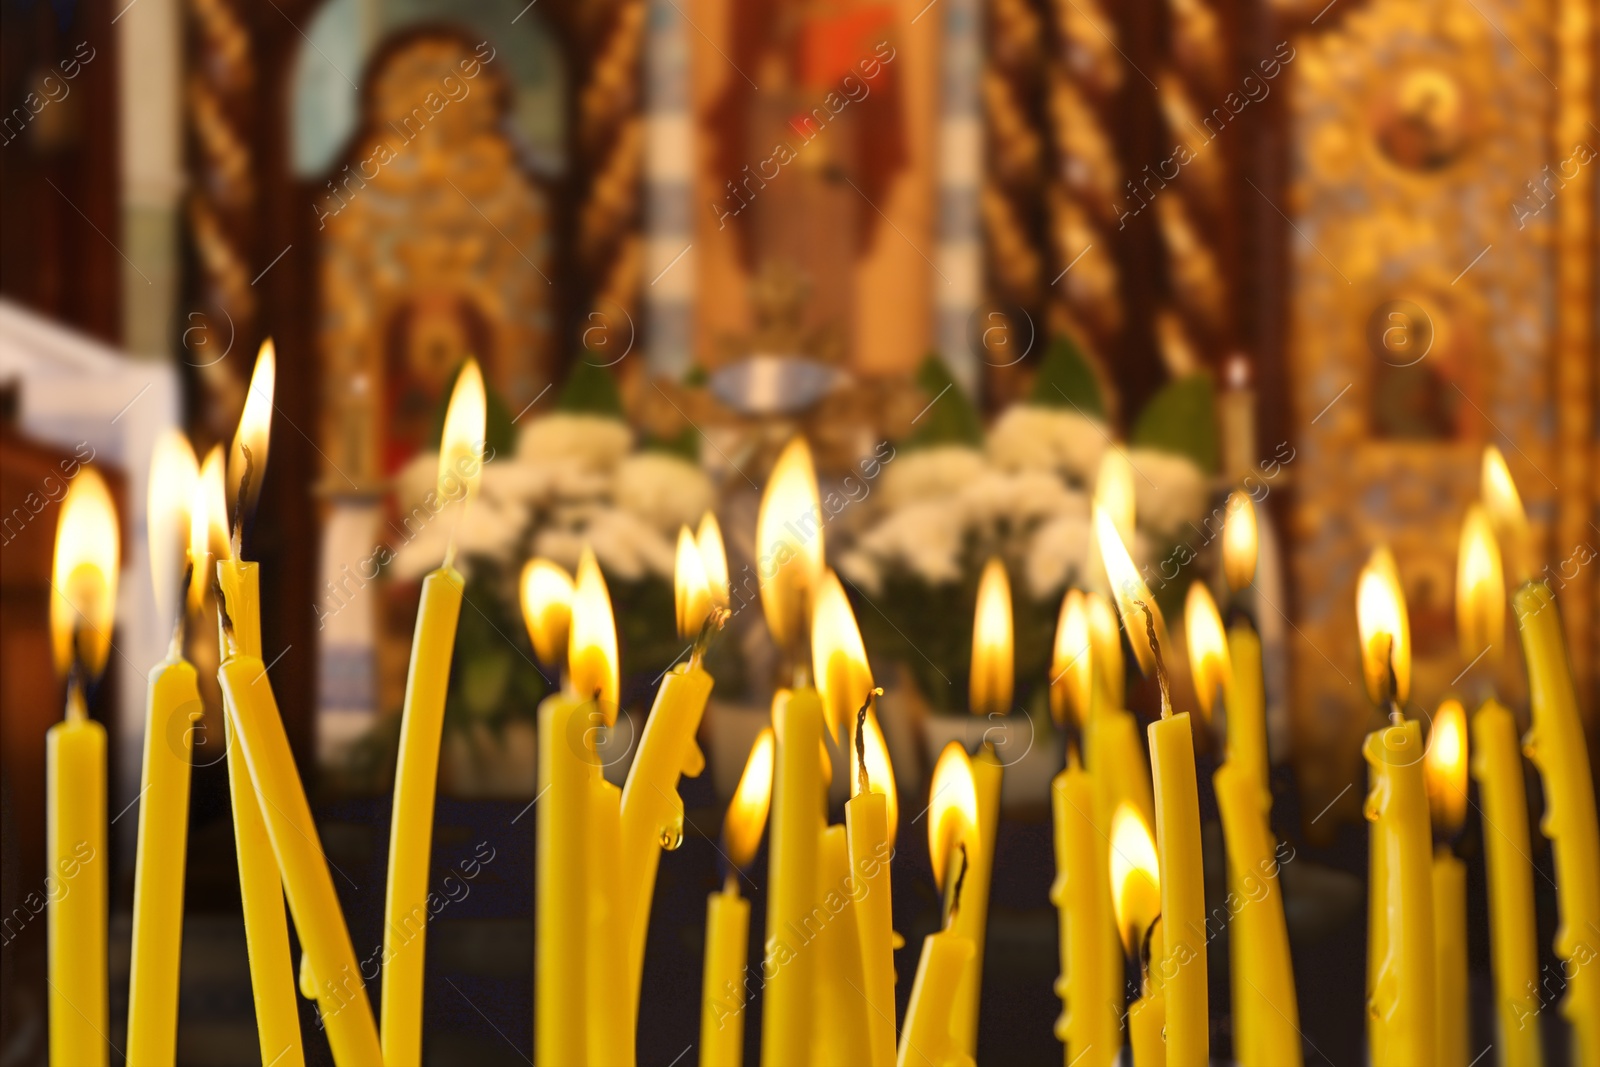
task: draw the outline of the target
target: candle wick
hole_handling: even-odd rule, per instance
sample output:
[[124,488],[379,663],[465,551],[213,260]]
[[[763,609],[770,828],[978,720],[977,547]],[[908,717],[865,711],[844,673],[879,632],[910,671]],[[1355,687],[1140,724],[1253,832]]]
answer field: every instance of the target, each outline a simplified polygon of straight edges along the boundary
[[169,649],[169,656],[174,659],[181,658],[187,615],[188,597],[193,584],[195,564],[191,557],[186,567],[181,585],[177,616],[174,622],[173,631]]
[[224,637],[228,648],[221,650],[225,653],[234,653],[238,652],[235,632],[234,623],[228,610],[226,596],[219,577],[212,575],[212,589],[216,602]]
[[1161,717],[1166,720],[1172,717],[1172,711],[1169,683],[1164,664],[1164,660],[1157,634],[1153,610],[1144,600],[1135,598],[1133,602],[1145,615],[1147,635],[1152,650],[1161,698]]
[[948,916],[947,928],[953,926],[960,908],[962,893],[968,870],[969,857],[966,842],[958,844],[960,863],[960,868],[951,892],[951,903]]
[[726,875],[724,881],[724,893],[729,895],[738,896],[737,870],[731,868]]
[[243,560],[243,538],[244,514],[254,472],[253,455],[248,445],[241,443],[240,448],[244,462],[244,471],[242,472],[231,525],[231,539],[234,559]]
[[713,605],[702,622],[691,648],[690,661],[691,670],[699,667],[713,640],[721,631],[732,614],[727,607]]
[[79,651],[79,643],[81,632],[81,626],[75,624],[72,642],[72,653],[67,675],[67,700],[66,717],[69,722],[84,721],[87,717],[87,699],[88,677],[87,667]]
[[858,769],[858,794],[870,793],[870,784],[865,747],[865,725],[868,712],[874,701],[875,696],[883,691],[879,688],[873,688],[869,693],[858,711],[855,733],[855,740]]
[[1138,950],[1139,961],[1144,971],[1148,972],[1152,960],[1151,955],[1151,948],[1154,932],[1162,917],[1158,912],[1146,929],[1143,936],[1140,940]]

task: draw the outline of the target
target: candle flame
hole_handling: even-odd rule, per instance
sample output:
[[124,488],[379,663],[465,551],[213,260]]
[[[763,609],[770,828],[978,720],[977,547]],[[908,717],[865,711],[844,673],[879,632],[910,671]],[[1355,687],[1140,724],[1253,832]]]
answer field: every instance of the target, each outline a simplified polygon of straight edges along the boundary
[[1161,908],[1159,861],[1154,841],[1138,810],[1130,802],[1122,801],[1114,812],[1111,824],[1109,866],[1116,921],[1126,951],[1131,955],[1138,952],[1145,934],[1158,917]]
[[536,558],[527,562],[522,570],[520,584],[520,602],[524,621],[537,658],[544,665],[558,669],[567,652],[574,590],[572,577],[560,566],[546,559]]
[[811,454],[804,438],[796,437],[785,447],[774,466],[759,509],[756,536],[756,550],[763,610],[774,642],[792,654],[799,652],[799,643],[808,632],[814,594],[823,568],[823,519]]
[[1208,720],[1212,715],[1218,688],[1225,688],[1231,677],[1231,661],[1223,624],[1215,602],[1206,586],[1199,580],[1189,586],[1185,606],[1185,625],[1190,667],[1199,703]]
[[457,376],[442,428],[437,483],[438,500],[450,503],[461,502],[461,515],[477,494],[483,471],[487,404],[483,377],[477,359],[468,358]]
[[1057,725],[1065,725],[1069,709],[1079,728],[1086,724],[1092,699],[1093,673],[1093,646],[1090,632],[1089,611],[1085,596],[1079,589],[1069,589],[1064,597],[1059,614],[1051,667],[1050,704],[1052,715]]
[[1480,492],[1491,523],[1502,544],[1504,555],[1519,585],[1532,578],[1530,550],[1531,532],[1520,496],[1503,455],[1493,444],[1486,446],[1482,460]]
[[724,542],[718,521],[712,512],[708,511],[701,518],[696,535],[696,541],[705,573],[712,603],[717,607],[728,608],[730,602],[728,565]]
[[[209,451],[201,465],[197,485],[197,496],[203,499],[203,506],[196,504],[191,518],[202,523],[206,555],[215,560],[231,558],[231,545],[229,537],[228,524],[225,454],[220,443]],[[203,579],[199,573],[203,566],[196,562],[197,577],[191,588],[191,596],[202,596],[210,583],[209,573]],[[202,533],[191,528],[191,548]],[[198,608],[198,600],[190,606]],[[209,561],[204,566],[209,571]]]
[[1378,546],[1361,572],[1357,590],[1357,618],[1365,680],[1369,697],[1382,707],[1392,700],[1403,705],[1408,698],[1411,674],[1409,621],[1397,566],[1388,546]]
[[618,711],[619,689],[619,659],[614,615],[607,587],[592,549],[585,547],[580,559],[573,591],[568,651],[569,687],[583,699],[595,698],[606,726],[614,724]]
[[[885,795],[886,821],[888,843],[892,849],[897,836],[899,812],[898,795],[886,742],[874,706],[868,709],[862,724],[861,745],[864,749],[869,791]],[[859,793],[860,759],[856,746],[851,745],[851,768],[852,795]]]
[[1242,490],[1233,490],[1227,502],[1223,533],[1223,557],[1225,578],[1230,589],[1236,593],[1253,582],[1257,566],[1259,533],[1256,513],[1251,497]]
[[1124,542],[1132,540],[1135,527],[1136,509],[1135,470],[1126,452],[1121,446],[1113,445],[1103,453],[1099,465],[1093,497],[1094,502],[1104,509]]
[[1475,503],[1469,508],[1462,527],[1457,573],[1456,608],[1459,643],[1464,657],[1470,661],[1484,656],[1492,666],[1498,663],[1503,642],[1506,612],[1506,591],[1500,552],[1486,509]]
[[929,822],[928,826],[930,857],[937,886],[943,891],[951,874],[954,860],[964,843],[971,852],[977,845],[977,808],[976,787],[969,756],[959,742],[951,741],[941,752],[930,780]]
[[1111,603],[1102,594],[1091,592],[1086,594],[1086,604],[1095,670],[1101,687],[1111,708],[1122,708],[1125,702],[1125,661],[1117,615]]
[[873,688],[874,684],[857,621],[837,575],[830,569],[824,573],[818,588],[812,622],[811,646],[813,677],[822,699],[826,723],[836,742],[842,746],[852,741],[858,711]]
[[[171,619],[182,608],[175,603],[186,565],[185,549],[193,523],[191,513],[195,503],[199,466],[187,437],[175,428],[169,427],[158,436],[152,454],[147,492],[147,539],[151,575],[158,618]],[[203,585],[207,580],[203,572],[195,577]]]
[[768,818],[774,774],[774,729],[768,725],[757,735],[727,812],[724,825],[725,848],[732,866],[745,868],[754,859]]
[[686,526],[681,526],[678,535],[675,568],[675,604],[678,635],[683,638],[693,638],[698,634],[712,607],[712,597],[702,557],[694,536]]
[[990,557],[980,577],[975,608],[969,691],[971,712],[976,715],[1005,714],[1011,711],[1014,681],[1012,599],[1007,575],[1001,559]]
[[97,469],[84,465],[68,487],[60,508],[53,563],[50,620],[54,660],[57,671],[65,677],[76,658],[91,678],[97,678],[104,669],[110,650],[118,579],[120,540],[116,509],[107,485]]
[[1467,800],[1468,746],[1465,710],[1459,699],[1449,698],[1440,703],[1433,719],[1424,760],[1427,790],[1434,830],[1444,836],[1451,836],[1461,828],[1465,818]]
[[1097,503],[1093,508],[1094,523],[1099,546],[1117,608],[1143,674],[1150,676],[1156,670],[1156,651],[1150,640],[1145,611],[1149,611],[1154,617],[1156,639],[1163,647],[1170,644],[1163,616],[1147,586],[1140,576],[1109,513]]
[[274,410],[276,364],[274,343],[270,338],[262,342],[250,381],[242,413],[230,450],[226,475],[226,488],[230,507],[239,504],[238,495],[246,468],[244,450],[249,449],[251,475],[245,498],[242,502],[244,513],[253,512],[259,499],[267,464],[272,414]]

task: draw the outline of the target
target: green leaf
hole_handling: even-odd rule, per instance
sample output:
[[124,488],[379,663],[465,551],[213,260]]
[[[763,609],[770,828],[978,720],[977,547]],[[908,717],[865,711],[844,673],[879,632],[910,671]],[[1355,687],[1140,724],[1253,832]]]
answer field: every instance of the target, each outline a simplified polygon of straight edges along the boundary
[[903,445],[908,448],[926,447],[937,445],[964,444],[981,448],[983,440],[983,430],[980,416],[969,397],[954,380],[944,363],[936,354],[929,354],[915,376],[916,384],[926,397],[927,409],[918,419],[919,425]]
[[1169,452],[1189,458],[1208,474],[1217,472],[1219,448],[1213,384],[1209,374],[1197,373],[1172,381],[1154,396],[1140,414],[1130,436],[1131,446]]
[[1041,363],[1029,400],[1034,405],[1061,408],[1071,408],[1086,416],[1104,420],[1105,411],[1099,385],[1092,368],[1074,341],[1065,335],[1054,339]]
[[574,362],[557,400],[556,409],[571,414],[588,414],[621,419],[625,417],[619,389],[614,379],[607,369],[589,359],[586,353]]
[[698,432],[692,427],[685,427],[677,436],[666,438],[647,435],[641,443],[641,450],[657,452],[675,456],[698,466],[700,459],[700,438]]

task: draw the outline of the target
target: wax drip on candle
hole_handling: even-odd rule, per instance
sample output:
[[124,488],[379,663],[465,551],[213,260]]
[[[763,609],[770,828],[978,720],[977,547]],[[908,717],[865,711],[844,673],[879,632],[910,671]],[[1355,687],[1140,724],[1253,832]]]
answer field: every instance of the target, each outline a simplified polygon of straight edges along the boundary
[[1141,599],[1136,599],[1132,602],[1146,615],[1147,635],[1152,651],[1161,699],[1161,718],[1170,719],[1173,713],[1168,680],[1156,628],[1155,615],[1147,603]]

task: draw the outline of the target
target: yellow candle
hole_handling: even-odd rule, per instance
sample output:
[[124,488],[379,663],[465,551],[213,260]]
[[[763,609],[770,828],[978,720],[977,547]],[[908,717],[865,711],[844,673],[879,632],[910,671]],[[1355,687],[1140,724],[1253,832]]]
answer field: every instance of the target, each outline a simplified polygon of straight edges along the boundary
[[1535,581],[1523,585],[1512,598],[1528,672],[1532,725],[1524,741],[1526,752],[1542,776],[1546,800],[1540,831],[1551,841],[1560,918],[1554,946],[1568,980],[1562,1011],[1573,1027],[1576,1046],[1575,1063],[1600,1063],[1600,974],[1593,965],[1600,928],[1600,832],[1597,828],[1594,782],[1556,601],[1547,582]]
[[1510,711],[1492,699],[1485,702],[1473,718],[1471,770],[1478,783],[1483,812],[1483,838],[1488,870],[1491,956],[1494,976],[1498,1045],[1503,1051],[1506,1067],[1541,1067],[1543,1060],[1536,1016],[1538,1009],[1538,956],[1526,794],[1515,722]]
[[[447,691],[464,584],[461,574],[453,567],[454,533],[443,564],[424,579],[407,679],[398,749],[385,898],[384,955],[381,1016],[384,1057],[391,1064],[422,1062],[422,998],[426,940],[428,881],[440,745]],[[435,519],[460,524],[481,479],[486,405],[483,380],[476,360],[468,358],[457,378],[442,430],[437,492],[441,506],[450,505]]]
[[948,929],[925,937],[911,992],[897,1058],[898,1067],[948,1067],[974,1064],[973,1058],[963,1051],[952,1031],[952,1018],[959,985],[975,955],[974,945],[968,939]]
[[848,734],[851,798],[845,804],[845,865],[841,874],[848,879],[855,939],[850,966],[859,971],[858,988],[849,992],[866,1009],[861,1021],[865,1029],[860,1046],[845,1053],[874,1067],[891,1067],[896,1057],[894,947],[889,866],[898,820],[897,796],[886,747],[875,713],[875,689],[857,624],[837,576],[829,570],[820,584],[811,628],[814,672],[829,722],[854,723]]
[[1132,804],[1122,801],[1111,819],[1107,851],[1108,885],[1114,892],[1115,925],[1129,958],[1137,964],[1142,977],[1141,997],[1130,1007],[1128,1015],[1129,1037],[1135,1067],[1162,1067],[1169,1061],[1165,1045],[1166,1005],[1164,990],[1164,943],[1161,932],[1160,861],[1147,824]]
[[1172,712],[1160,646],[1167,641],[1165,624],[1106,511],[1096,505],[1094,518],[1102,555],[1121,616],[1142,669],[1157,676],[1162,694],[1162,717],[1148,727],[1162,906],[1163,957],[1152,959],[1151,968],[1159,968],[1166,1002],[1165,1033],[1169,1063],[1202,1064],[1208,1060],[1209,1046],[1205,913],[1196,772],[1189,714]]
[[633,1026],[621,1025],[607,1008],[614,1000],[633,1000],[622,984],[628,961],[629,928],[623,911],[620,789],[597,773],[590,779],[588,792],[587,889],[590,898],[587,915],[586,1020],[589,1063],[631,1067],[635,1059],[635,1038]]
[[816,955],[805,944],[814,934],[805,927],[815,901],[815,883],[824,817],[824,792],[818,755],[823,733],[823,707],[815,688],[778,691],[772,709],[776,743],[775,774],[769,866],[767,931],[764,956],[762,1063],[775,1066],[810,1064],[816,1016]]
[[752,862],[764,829],[770,805],[774,771],[774,729],[767,727],[756,737],[724,822],[724,851],[733,869],[728,872],[723,891],[709,895],[701,1013],[701,1062],[708,1067],[739,1067],[742,1061],[744,1031],[743,1014],[750,997],[745,978],[749,927],[749,903],[740,897],[737,883],[738,871]]
[[814,951],[817,956],[817,1017],[813,1063],[820,1067],[860,1067],[868,1053],[870,1006],[866,997],[859,936],[858,909],[853,905],[858,886],[851,872],[845,825],[829,825],[822,831],[811,914],[822,922],[812,944],[801,951]]
[[[292,1067],[303,1063],[295,977],[291,961],[283,885],[258,798],[236,732],[235,715],[224,692],[224,729],[227,742],[227,765],[245,931],[260,1052],[264,1063],[273,1061]],[[241,559],[245,521],[257,502],[266,465],[275,387],[275,352],[270,339],[261,346],[227,464],[224,491],[235,498],[231,511],[225,502],[221,508],[232,517],[231,542],[226,538],[218,545],[217,578],[222,591],[219,601],[219,649],[230,648],[220,613],[225,607],[233,627],[232,641],[242,655],[262,658],[258,564]],[[217,505],[214,473],[201,472],[212,507]]]
[[1434,714],[1424,764],[1431,823],[1436,841],[1432,873],[1435,967],[1435,1063],[1440,1067],[1466,1067],[1470,1032],[1467,990],[1466,923],[1466,866],[1451,850],[1449,843],[1459,832],[1464,821],[1467,802],[1467,738],[1465,713],[1460,702],[1452,698],[1443,701]]
[[1055,836],[1056,876],[1051,889],[1051,900],[1059,912],[1062,975],[1057,984],[1063,1000],[1063,1015],[1055,1030],[1064,1045],[1065,1063],[1089,1066],[1114,1064],[1121,1045],[1120,1020],[1122,961],[1116,945],[1115,924],[1110,909],[1109,883],[1102,858],[1107,850],[1094,822],[1094,793],[1091,775],[1074,759],[1052,782],[1052,811]]
[[709,894],[703,971],[699,1062],[706,1067],[741,1067],[743,1051],[746,961],[751,906],[739,893],[735,876],[731,875],[722,890]]
[[[1237,764],[1264,791],[1268,791],[1269,753],[1264,711],[1264,685],[1261,640],[1250,620],[1241,614],[1228,628],[1228,670],[1224,678],[1228,761]],[[1223,563],[1228,586],[1236,595],[1253,583],[1258,557],[1258,530],[1253,501],[1243,489],[1230,493],[1223,533]],[[1265,800],[1270,811],[1270,795]]]
[[653,889],[662,848],[676,848],[683,834],[683,806],[677,789],[681,775],[698,776],[704,768],[704,757],[694,739],[714,682],[700,664],[708,640],[725,618],[715,601],[699,546],[686,528],[680,531],[675,581],[679,610],[679,636],[694,640],[690,661],[667,672],[647,720],[621,796],[621,879],[619,885],[621,916],[627,928],[628,995],[624,1000],[632,1023],[636,1017]]
[[[210,524],[199,470],[187,439],[175,431],[157,443],[147,501],[152,576],[160,615],[174,614],[177,620],[169,655],[150,673],[140,795],[130,967],[127,1058],[130,1063],[159,1065],[174,1063],[190,783],[191,727],[202,715],[196,671],[182,656],[184,620],[189,610],[199,607],[206,586]],[[178,584],[175,569],[179,530],[187,533],[185,593],[174,606],[171,592]],[[220,475],[220,450],[212,465]]]
[[334,1057],[341,1066],[382,1062],[379,1037],[356,958],[306,796],[296,770],[263,661],[232,647],[218,672],[233,722],[235,743],[242,749],[257,794],[295,924],[319,987],[318,1002]]
[[102,675],[111,646],[120,550],[116,510],[105,482],[95,469],[85,466],[70,485],[61,506],[51,577],[50,628],[55,669],[68,680],[65,720],[50,727],[46,735],[46,872],[51,885],[61,889],[49,894],[47,914],[50,1061],[91,1067],[108,1062],[107,969],[106,739],[104,727],[88,718],[84,688]]

